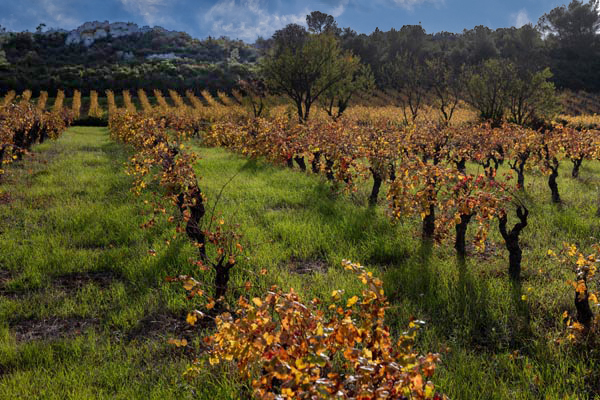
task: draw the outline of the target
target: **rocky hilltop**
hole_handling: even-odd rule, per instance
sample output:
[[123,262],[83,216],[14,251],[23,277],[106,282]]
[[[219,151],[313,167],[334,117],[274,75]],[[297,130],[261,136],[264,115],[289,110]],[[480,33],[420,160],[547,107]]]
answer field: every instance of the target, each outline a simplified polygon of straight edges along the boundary
[[111,37],[115,38],[125,36],[145,33],[153,31],[159,32],[166,37],[171,36],[176,37],[180,32],[170,31],[158,26],[152,27],[147,26],[139,27],[137,24],[129,22],[119,22],[109,23],[109,21],[99,22],[101,21],[94,21],[85,23],[73,31],[68,32],[65,42],[66,45],[78,44],[82,44],[87,47],[91,46],[96,40]]

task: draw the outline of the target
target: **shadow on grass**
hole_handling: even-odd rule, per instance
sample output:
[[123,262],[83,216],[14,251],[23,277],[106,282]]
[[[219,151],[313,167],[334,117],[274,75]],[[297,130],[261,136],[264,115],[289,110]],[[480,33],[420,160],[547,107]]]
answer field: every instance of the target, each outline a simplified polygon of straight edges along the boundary
[[309,215],[314,216],[320,225],[330,226],[335,233],[334,244],[338,246],[346,246],[351,247],[363,245],[362,262],[370,266],[390,267],[405,262],[410,256],[409,244],[399,235],[397,230],[388,218],[377,212],[376,208],[366,206],[358,207],[350,202],[346,197],[335,192],[328,183],[320,182],[314,186],[311,191],[306,192],[301,202],[304,206],[304,212]]
[[[490,296],[487,284],[479,279],[469,270],[467,262],[458,258],[456,264],[442,262],[434,256],[432,243],[423,242],[415,255],[393,270],[389,270],[384,280],[389,285],[395,285],[385,291],[392,294],[390,300],[392,304],[412,303],[409,309],[417,309],[422,314],[414,317],[425,319],[439,335],[455,345],[496,351],[507,345],[508,339],[500,323],[491,311]],[[406,321],[397,321],[398,326],[405,326]]]
[[527,338],[532,336],[532,330],[530,324],[530,316],[529,307],[525,297],[524,296],[521,282],[513,281],[511,284],[511,298],[515,315],[509,319],[512,334],[511,337],[511,347],[516,348],[521,347],[526,339]]
[[273,168],[274,167],[265,161],[262,161],[258,159],[254,159],[250,158],[239,169],[240,172],[250,172],[254,173],[259,172],[263,172]]

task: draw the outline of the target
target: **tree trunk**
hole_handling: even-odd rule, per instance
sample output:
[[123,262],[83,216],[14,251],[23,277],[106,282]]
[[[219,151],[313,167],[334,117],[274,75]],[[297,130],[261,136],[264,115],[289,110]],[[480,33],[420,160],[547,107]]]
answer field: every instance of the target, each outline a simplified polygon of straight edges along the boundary
[[589,303],[589,298],[588,291],[586,290],[582,293],[576,291],[575,296],[575,304],[577,312],[577,321],[583,325],[585,329],[585,332],[589,332],[594,316]]
[[371,168],[370,168],[373,178],[373,185],[371,193],[369,199],[369,206],[374,206],[377,204],[378,196],[380,189],[383,180],[381,174],[376,171],[375,169]]
[[333,169],[334,161],[326,157],[326,167],[325,172],[326,170],[326,176],[329,181],[333,181],[334,180],[334,176]]
[[454,246],[457,252],[458,257],[463,260],[465,259],[466,255],[466,235],[468,224],[473,216],[475,214],[460,214],[461,222],[455,225],[456,235],[455,242]]
[[583,158],[576,158],[578,159],[573,159],[571,160],[573,164],[572,175],[573,178],[578,178],[579,176],[579,171],[583,161]]
[[520,206],[517,209],[517,215],[520,221],[508,232],[506,227],[507,221],[507,216],[505,215],[499,218],[499,228],[502,236],[505,242],[506,247],[509,252],[509,277],[515,282],[520,281],[521,264],[522,256],[522,251],[520,247],[519,238],[520,233],[527,225],[528,209]]
[[430,241],[434,238],[435,228],[435,206],[430,204],[429,209],[429,214],[424,217],[422,227],[422,238],[425,240]]
[[456,167],[458,171],[464,174],[466,170],[466,160],[465,158],[461,158],[459,161],[455,161]]
[[517,184],[519,189],[524,189],[524,179],[525,181],[524,169],[527,161],[529,157],[529,150],[525,153],[520,153],[512,165],[509,160],[508,163],[511,169],[517,173]]
[[306,172],[306,164],[304,158],[305,157],[301,157],[295,156],[294,159],[299,167],[300,167],[301,171]]
[[554,166],[556,167],[551,167],[551,169],[552,173],[550,175],[548,179],[548,185],[551,191],[551,198],[553,203],[557,204],[561,203],[561,201],[556,180],[558,176],[558,165]]
[[523,162],[521,163],[520,163],[517,170],[516,169],[517,175],[517,180],[518,188],[520,189],[524,189],[524,178],[525,180],[524,173],[524,167],[525,163]]
[[392,182],[395,181],[396,177],[396,172],[395,167],[393,163],[390,163],[389,168],[389,177]]
[[222,264],[223,260],[215,266],[215,273],[216,271],[215,280],[215,299],[217,300],[225,296],[228,288],[228,284],[230,277],[230,271],[233,266],[233,264],[228,263],[224,265]]
[[205,236],[204,232],[201,228],[201,220],[205,214],[205,207],[204,207],[202,194],[199,188],[194,188],[190,190],[190,194],[193,204],[188,206],[190,213],[190,217],[187,222],[186,227],[186,233],[189,238],[193,240],[199,245],[198,249],[202,260],[206,261],[206,249]]
[[320,163],[321,152],[319,151],[313,153],[313,159],[311,163],[312,172],[316,174],[317,174],[320,172],[320,168],[319,161]]

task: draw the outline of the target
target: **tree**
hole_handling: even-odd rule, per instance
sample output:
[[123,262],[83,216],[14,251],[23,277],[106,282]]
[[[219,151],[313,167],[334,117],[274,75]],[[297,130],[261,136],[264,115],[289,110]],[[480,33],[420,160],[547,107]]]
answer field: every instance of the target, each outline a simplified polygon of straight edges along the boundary
[[550,50],[551,67],[556,76],[556,80],[560,86],[567,86],[573,89],[600,90],[600,83],[597,78],[597,71],[600,66],[600,41],[598,35],[600,27],[599,0],[592,0],[587,3],[581,1],[573,0],[568,5],[555,8],[540,18],[537,27],[546,37]]
[[286,50],[290,50],[291,54],[295,54],[302,49],[309,35],[305,27],[297,24],[289,24],[284,28],[273,33],[273,38],[275,51],[275,55],[278,56]]
[[312,33],[318,34],[326,32],[329,33],[337,34],[341,33],[341,29],[338,27],[336,22],[333,16],[323,13],[319,11],[314,11],[306,16],[306,21],[308,26],[308,30]]
[[596,41],[597,35],[600,28],[600,15],[598,11],[599,0],[590,0],[587,4],[582,1],[572,0],[567,7],[565,5],[555,8],[541,17],[538,22],[538,29],[543,33],[558,41],[564,47],[569,47],[575,49],[582,50]]
[[331,87],[323,93],[319,100],[320,104],[330,117],[336,119],[340,117],[347,108],[353,95],[359,92],[370,92],[374,87],[374,80],[372,72],[368,65],[361,65],[355,72]]
[[443,122],[448,125],[462,96],[464,82],[463,78],[463,72],[462,68],[453,68],[448,60],[440,57],[426,61],[426,73],[434,94],[437,99],[439,109],[442,114]]
[[560,107],[555,91],[554,84],[548,80],[552,77],[549,67],[537,72],[529,71],[522,72],[520,77],[516,78],[511,81],[508,89],[508,107],[510,115],[508,120],[517,124],[525,126],[534,124],[539,120],[550,120],[558,111]]
[[479,112],[482,120],[490,120],[496,125],[500,126],[508,100],[508,91],[511,80],[514,79],[514,66],[510,63],[495,59],[490,59],[471,71],[466,87],[469,101]]
[[298,28],[292,25],[288,26],[274,35],[276,45],[270,56],[266,57],[261,66],[262,72],[266,79],[267,83],[273,90],[289,97],[295,104],[300,123],[308,120],[312,104],[322,95],[336,85],[352,77],[360,66],[359,59],[349,52],[343,51],[335,37],[330,34],[311,35],[302,33]]
[[398,54],[393,62],[384,65],[383,70],[387,81],[386,85],[398,91],[399,95],[398,99],[402,109],[404,120],[406,124],[415,122],[422,107],[425,97],[427,93],[426,76],[424,68],[411,54]]

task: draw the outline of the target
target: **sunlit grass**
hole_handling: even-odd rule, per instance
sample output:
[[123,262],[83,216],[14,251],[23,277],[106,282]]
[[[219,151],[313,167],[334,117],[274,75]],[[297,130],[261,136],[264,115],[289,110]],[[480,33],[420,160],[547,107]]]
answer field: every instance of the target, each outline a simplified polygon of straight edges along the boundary
[[[600,163],[584,163],[579,180],[570,177],[570,163],[563,162],[558,183],[564,205],[552,205],[545,177],[534,171],[527,173],[525,193],[517,194],[531,209],[530,224],[523,233],[523,282],[520,288],[509,285],[507,255],[494,222],[486,254],[469,256],[465,265],[459,264],[449,243],[430,249],[420,246],[420,221],[409,219],[393,224],[387,219],[384,199],[376,208],[366,207],[370,182],[362,183],[354,194],[333,188],[324,178],[240,157],[221,149],[192,147],[202,157],[196,166],[211,212],[213,205],[225,222],[238,225],[245,251],[232,276],[230,302],[245,292],[240,288],[250,280],[256,293],[273,284],[299,291],[303,298],[328,298],[333,289],[343,289],[348,297],[362,288],[339,264],[344,257],[368,266],[384,280],[386,292],[391,301],[388,322],[397,333],[406,327],[411,316],[427,321],[419,340],[420,351],[440,351],[444,362],[433,379],[439,389],[454,399],[491,399],[587,398],[599,393],[598,355],[554,342],[565,335],[561,317],[563,310],[572,309],[573,292],[564,282],[574,275],[546,258],[546,250],[560,248],[565,240],[586,248],[597,240],[600,228],[595,216],[600,178]],[[60,140],[35,147],[35,156],[10,166],[0,192],[10,194],[10,200],[0,204],[0,346],[0,398],[239,398],[248,394],[232,371],[207,367],[195,381],[187,382],[181,375],[194,357],[202,354],[196,342],[198,353],[170,347],[165,341],[177,333],[171,325],[157,331],[151,321],[181,320],[194,303],[186,301],[180,286],[166,283],[164,277],[187,272],[210,282],[211,274],[199,272],[187,262],[196,252],[185,239],[166,244],[173,227],[163,222],[146,231],[139,227],[147,218],[142,200],[130,194],[130,178],[123,173],[129,150],[110,141],[106,128],[71,128]],[[85,329],[67,329],[67,335],[23,339],[35,321],[80,321]],[[264,277],[258,273],[264,267],[269,271]]]

